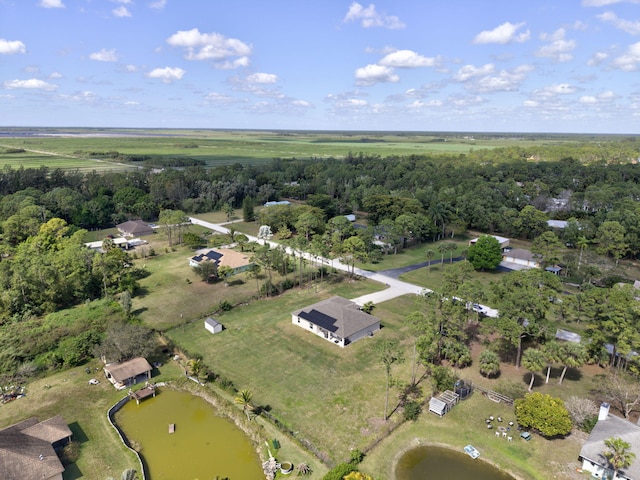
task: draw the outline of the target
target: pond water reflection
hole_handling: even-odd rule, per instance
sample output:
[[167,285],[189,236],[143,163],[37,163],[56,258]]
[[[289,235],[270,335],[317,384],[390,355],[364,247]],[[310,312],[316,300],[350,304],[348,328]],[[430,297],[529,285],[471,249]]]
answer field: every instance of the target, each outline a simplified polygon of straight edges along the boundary
[[449,480],[466,480],[470,479],[479,480],[514,480],[514,478],[489,464],[478,459],[474,460],[464,453],[447,448],[431,446],[421,446],[407,451],[399,460],[395,470],[395,480],[423,480],[427,478],[441,478]]
[[[185,393],[167,389],[163,389],[157,396],[143,401],[138,405],[133,401],[128,402],[115,415],[115,420],[132,444],[138,444],[148,473],[147,480],[203,479],[228,477],[233,480],[263,480],[264,476],[258,456],[253,445],[243,432],[230,420],[217,416],[213,407],[201,398]],[[175,433],[169,433],[169,424],[175,424]]]

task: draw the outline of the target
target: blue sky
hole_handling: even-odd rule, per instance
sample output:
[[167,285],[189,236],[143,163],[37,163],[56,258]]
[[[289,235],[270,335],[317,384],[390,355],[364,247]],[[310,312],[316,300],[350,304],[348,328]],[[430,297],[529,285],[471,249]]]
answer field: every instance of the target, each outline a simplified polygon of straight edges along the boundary
[[386,0],[373,3],[335,0],[0,0],[0,124],[6,126],[47,126],[357,130],[472,131],[612,133],[640,133],[640,0]]

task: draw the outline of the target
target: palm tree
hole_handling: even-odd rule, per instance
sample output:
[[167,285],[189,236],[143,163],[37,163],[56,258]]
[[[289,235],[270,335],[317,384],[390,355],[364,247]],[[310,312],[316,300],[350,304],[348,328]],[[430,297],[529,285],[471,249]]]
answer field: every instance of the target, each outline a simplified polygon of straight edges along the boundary
[[457,249],[457,244],[452,242],[449,242],[445,245],[447,245],[447,250],[449,251],[450,257],[450,263],[452,263],[453,251],[454,253]]
[[438,250],[441,254],[441,264],[445,263],[444,262],[444,257],[445,253],[449,251],[449,248],[448,243],[444,242],[443,242],[438,245]]
[[635,458],[635,454],[629,451],[632,445],[618,437],[614,438],[612,437],[604,441],[605,446],[609,449],[602,453],[608,461],[614,471],[613,480],[617,478],[618,471],[631,465]]
[[479,365],[480,373],[488,377],[495,375],[497,375],[500,371],[499,357],[496,353],[490,350],[485,350],[480,354],[479,361]]
[[429,263],[428,264],[428,268],[430,272],[431,263],[431,261],[435,256],[435,251],[431,249],[428,249],[425,253],[425,257],[426,257]]
[[582,236],[577,239],[577,247],[578,247],[580,251],[578,263],[578,268],[580,268],[582,262],[583,254],[584,250],[585,250],[589,243],[589,242],[585,236]]
[[242,405],[243,411],[247,417],[248,420],[250,420],[250,413],[255,409],[251,403],[253,394],[249,389],[244,389],[237,393],[239,394],[233,399],[236,404]]
[[522,363],[525,368],[531,373],[531,378],[528,390],[530,393],[532,390],[535,378],[535,372],[543,369],[546,363],[546,359],[544,354],[541,350],[533,348],[528,348],[524,353],[522,357]]
[[547,368],[546,379],[545,383],[549,383],[550,371],[553,364],[560,362],[561,358],[561,345],[554,341],[552,341],[545,344],[542,350],[545,356],[547,364]]
[[567,371],[568,367],[575,368],[579,367],[585,363],[587,359],[587,353],[585,347],[581,344],[572,342],[568,342],[561,347],[560,354],[561,362],[564,366],[558,384],[561,385]]

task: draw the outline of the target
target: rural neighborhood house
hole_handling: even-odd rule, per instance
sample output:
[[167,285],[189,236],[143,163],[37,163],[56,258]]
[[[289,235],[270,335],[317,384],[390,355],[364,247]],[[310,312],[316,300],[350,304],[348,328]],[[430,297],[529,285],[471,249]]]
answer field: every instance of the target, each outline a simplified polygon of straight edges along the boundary
[[362,312],[356,303],[338,296],[334,296],[328,299],[296,311],[292,312],[292,323],[310,331],[325,339],[343,347],[360,339],[371,335],[380,329],[380,319],[367,313]]
[[29,479],[62,480],[64,469],[56,451],[71,441],[72,433],[64,419],[60,416],[56,416],[42,422],[33,417],[0,430],[0,475],[3,480],[22,480]]
[[104,368],[106,378],[113,384],[116,389],[120,390],[137,383],[142,380],[147,380],[151,378],[152,367],[144,357],[137,357],[124,362],[108,364]]

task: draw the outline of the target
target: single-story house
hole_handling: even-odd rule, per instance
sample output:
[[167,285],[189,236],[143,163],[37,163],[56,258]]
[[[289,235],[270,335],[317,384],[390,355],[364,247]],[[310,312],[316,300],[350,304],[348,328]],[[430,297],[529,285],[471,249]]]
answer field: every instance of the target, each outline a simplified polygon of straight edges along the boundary
[[523,249],[516,248],[508,251],[504,252],[503,256],[502,261],[508,264],[512,264],[517,267],[524,268],[540,268],[539,257],[527,250]]
[[281,205],[291,205],[291,202],[287,201],[269,201],[264,204],[264,207],[276,206]]
[[[135,243],[142,242],[140,239],[129,240],[123,237],[117,237],[112,239],[114,245],[125,250],[129,250]],[[99,252],[104,254],[103,247],[103,240],[98,241],[90,242],[83,244],[88,248]]]
[[106,378],[113,384],[116,389],[120,390],[137,383],[142,380],[146,380],[151,379],[152,367],[144,357],[137,357],[124,362],[108,364],[104,368]]
[[[510,240],[508,238],[494,235],[489,235],[494,238],[499,242],[501,249],[505,249],[505,248],[509,247]],[[472,239],[469,241],[469,245],[473,245],[478,241],[479,237],[477,238]]]
[[208,317],[208,318],[204,320],[204,325],[206,330],[213,334],[221,332],[223,329],[223,325],[213,318],[209,317]]
[[614,415],[609,414],[610,405],[604,402],[600,408],[597,422],[583,446],[579,455],[579,459],[582,463],[582,469],[590,473],[597,478],[612,478],[613,471],[603,453],[608,450],[604,443],[608,438],[620,438],[631,445],[630,452],[635,454],[635,458],[629,467],[618,471],[618,480],[640,480],[640,426]]
[[154,233],[153,228],[147,223],[142,220],[131,220],[126,222],[116,225],[117,229],[123,236],[127,236],[132,237],[149,235]]
[[334,296],[328,299],[296,311],[292,312],[292,323],[321,337],[341,347],[360,339],[371,335],[380,329],[380,319],[362,311],[356,303],[338,296]]
[[195,267],[206,261],[213,262],[219,267],[222,266],[228,266],[233,269],[232,274],[241,273],[250,270],[254,263],[252,262],[247,254],[230,249],[224,248],[214,248],[199,253],[189,259],[189,265]]
[[354,214],[348,214],[343,216],[349,220],[349,222],[354,223],[356,220],[356,215]]
[[48,480],[62,480],[64,468],[56,452],[71,441],[72,433],[65,421],[60,415],[41,422],[35,417],[33,417],[0,430],[0,470],[3,480],[41,479]]

